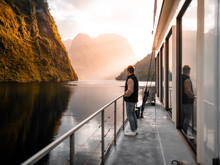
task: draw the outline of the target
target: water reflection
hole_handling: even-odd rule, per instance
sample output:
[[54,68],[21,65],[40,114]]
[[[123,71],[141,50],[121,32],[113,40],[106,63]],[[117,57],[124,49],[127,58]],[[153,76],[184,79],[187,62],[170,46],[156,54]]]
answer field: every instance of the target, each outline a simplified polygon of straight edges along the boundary
[[69,89],[61,84],[46,83],[48,84],[0,84],[0,128],[0,151],[1,153],[0,162],[7,162],[7,164],[18,164],[26,159],[51,142],[56,134],[58,130],[61,120],[62,113],[66,110],[71,92]]
[[[68,107],[63,116],[61,122],[58,132],[57,137],[61,136],[61,135],[74,126],[95,112],[100,108],[123,93],[123,88],[124,82],[119,82],[109,80],[111,81],[86,81],[72,82],[68,84],[69,90],[74,89],[74,93],[72,94],[69,102]],[[76,164],[97,164],[100,162],[101,148],[100,137],[101,139],[101,118],[100,114],[85,125],[75,133],[75,154]],[[65,164],[69,164],[69,138],[59,145],[50,153],[50,157],[48,163],[54,165]],[[107,145],[112,139],[113,121],[113,110],[114,106],[112,104],[105,112],[105,144]],[[122,103],[120,99],[117,103],[118,111],[119,114],[116,116],[118,117],[117,124],[121,126]],[[109,129],[111,130],[109,133]],[[71,86],[76,85],[78,86]]]
[[197,28],[196,24],[197,20],[197,1],[195,1],[191,3],[187,9],[182,18],[182,67],[187,66],[190,68],[190,73],[189,71],[187,75],[183,70],[183,75],[181,75],[181,80],[180,84],[181,92],[181,126],[193,150],[196,152],[196,140],[197,131],[196,133],[197,128],[196,123],[197,115],[196,117],[197,112],[197,108],[196,107],[197,103],[195,97],[196,99],[197,91],[197,62],[196,64],[197,59],[196,50]]
[[[63,84],[55,83],[33,84],[0,84],[0,110],[1,114],[0,119],[0,142],[1,162],[8,162],[4,164],[19,164],[34,154],[53,140],[61,136],[75,126],[80,122],[123,93],[124,89],[123,88],[124,82],[112,81],[106,81],[72,82]],[[101,117],[100,114],[81,129],[77,131],[75,135],[76,141],[76,156],[77,162],[84,162],[88,160],[88,164],[98,164],[100,157],[100,147],[97,147],[100,142],[100,121]],[[51,164],[56,165],[68,163],[69,159],[69,139],[67,139],[59,145],[43,160],[43,164]],[[107,121],[105,121],[106,132],[114,126],[111,124],[113,120],[113,105],[110,106],[105,114]],[[117,128],[121,125],[122,105],[122,100],[117,102],[118,112],[117,119]],[[105,139],[107,145],[113,135],[111,130]]]

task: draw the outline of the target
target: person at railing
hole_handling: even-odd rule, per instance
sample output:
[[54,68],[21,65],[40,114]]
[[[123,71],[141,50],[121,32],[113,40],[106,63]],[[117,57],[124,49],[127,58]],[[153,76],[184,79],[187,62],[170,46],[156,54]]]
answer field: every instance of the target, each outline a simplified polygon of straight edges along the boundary
[[182,106],[183,124],[182,126],[183,130],[189,139],[193,139],[192,132],[187,128],[189,128],[189,124],[192,118],[193,109],[194,97],[192,82],[190,78],[190,67],[188,65],[184,65],[183,69],[182,82]]
[[138,126],[137,123],[137,118],[135,112],[135,106],[138,101],[138,88],[139,90],[138,80],[134,73],[134,67],[130,65],[127,68],[127,78],[125,84],[125,86],[124,99],[126,103],[126,107],[127,117],[130,124],[130,127],[131,131],[127,131],[126,130],[125,135],[130,136],[136,136],[138,132],[137,131]]

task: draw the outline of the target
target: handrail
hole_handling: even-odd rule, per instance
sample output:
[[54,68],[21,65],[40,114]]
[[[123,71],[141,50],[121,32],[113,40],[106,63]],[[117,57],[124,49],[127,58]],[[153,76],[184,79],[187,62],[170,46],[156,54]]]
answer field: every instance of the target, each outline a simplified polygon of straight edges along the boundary
[[[53,149],[67,138],[70,137],[70,154],[72,157],[70,156],[70,160],[71,164],[74,164],[73,159],[74,149],[72,149],[72,147],[74,148],[74,133],[83,126],[100,113],[102,112],[102,119],[104,122],[104,110],[109,106],[114,103],[115,103],[114,109],[114,120],[116,121],[116,101],[122,97],[124,96],[122,94],[104,106],[102,107],[97,111],[85,119],[77,125],[60,137],[54,141],[49,144],[41,150],[25,161],[20,165],[28,165],[36,163],[38,161],[46,155]],[[124,99],[123,101],[123,130],[124,128]],[[102,123],[102,131],[104,131],[104,123]],[[116,144],[116,138],[115,136],[114,141]],[[102,154],[102,160],[104,157],[103,152]],[[105,142],[102,142],[102,146],[104,143]],[[114,123],[116,124],[116,122]],[[116,131],[115,129],[114,131]]]

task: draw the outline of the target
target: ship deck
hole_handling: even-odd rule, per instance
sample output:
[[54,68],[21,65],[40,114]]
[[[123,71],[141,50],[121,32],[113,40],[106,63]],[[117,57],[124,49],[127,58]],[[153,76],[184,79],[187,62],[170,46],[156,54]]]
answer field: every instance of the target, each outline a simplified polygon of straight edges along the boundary
[[[141,165],[145,164],[150,165],[170,165],[172,160],[179,160],[184,161],[186,165],[196,165],[195,158],[194,160],[193,154],[189,147],[180,133],[175,127],[174,123],[171,120],[169,115],[161,106],[157,105],[156,106],[146,105],[143,119],[138,119],[138,132],[139,132],[137,136],[125,136],[123,131],[119,134],[116,145],[112,147],[109,153],[106,158],[105,163],[107,165],[132,165],[136,164]],[[127,123],[125,128],[129,130],[129,123]]]

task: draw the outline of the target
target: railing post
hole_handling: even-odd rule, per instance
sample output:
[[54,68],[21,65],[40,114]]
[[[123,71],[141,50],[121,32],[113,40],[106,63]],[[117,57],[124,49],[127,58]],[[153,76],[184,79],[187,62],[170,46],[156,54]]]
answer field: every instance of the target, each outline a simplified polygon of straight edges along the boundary
[[116,137],[117,123],[116,124],[117,119],[116,111],[117,105],[117,100],[115,100],[114,105],[114,145],[116,145]]
[[101,113],[101,158],[102,162],[101,160],[102,163],[100,164],[104,165],[104,144],[105,146],[104,139],[104,108]]
[[[48,145],[44,148],[22,163],[22,165],[33,164],[40,160],[42,158],[67,138],[69,137],[70,138],[69,153],[70,164],[72,165],[76,164],[75,159],[75,131],[76,131],[81,128],[81,127],[87,123],[96,116],[101,113],[101,157],[102,163],[100,164],[104,164],[105,162],[105,151],[104,126],[104,109],[108,107],[114,103],[114,140],[116,145],[116,135],[117,129],[116,125],[117,121],[117,115],[116,111],[117,107],[117,100],[122,97],[122,95],[118,97],[111,102],[107,104],[96,112],[83,121],[66,133],[53,142]],[[123,124],[123,131],[124,129],[125,117],[124,102],[124,98],[123,101]]]
[[124,101],[124,97],[122,103],[123,104],[122,108],[123,106],[122,118],[123,116],[123,122],[122,120],[123,124],[122,122],[123,126],[123,131],[125,127],[124,123],[125,119],[125,114]]
[[75,161],[75,157],[74,153],[75,155],[75,150],[74,137],[74,132],[70,137],[70,165],[74,165],[75,164],[74,159]]

